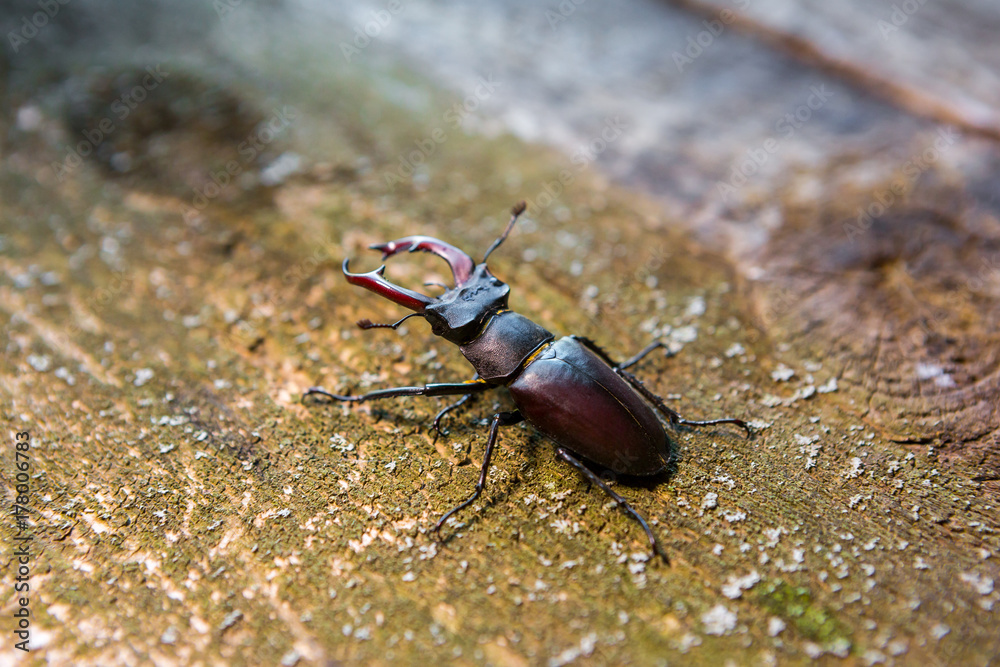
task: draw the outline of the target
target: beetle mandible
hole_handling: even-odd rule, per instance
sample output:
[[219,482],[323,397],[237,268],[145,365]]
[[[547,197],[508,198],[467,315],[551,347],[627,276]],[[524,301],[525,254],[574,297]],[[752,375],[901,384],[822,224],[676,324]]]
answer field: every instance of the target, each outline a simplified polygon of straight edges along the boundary
[[336,395],[320,387],[310,387],[302,396],[321,395],[336,401],[357,402],[394,397],[462,395],[461,399],[439,411],[432,424],[439,434],[441,418],[476,394],[498,387],[507,387],[517,409],[493,414],[478,482],[471,497],[442,516],[433,529],[437,533],[448,518],[472,504],[484,490],[499,427],[527,421],[556,444],[556,456],[572,466],[617,502],[643,528],[654,552],[667,560],[646,520],[633,507],[585,464],[584,460],[618,474],[645,477],[664,471],[670,460],[670,442],[655,409],[673,426],[736,425],[751,433],[745,421],[733,418],[694,421],[682,418],[627,370],[664,343],[656,341],[625,362],[616,363],[590,339],[571,335],[556,340],[553,334],[529,319],[508,309],[509,286],[492,275],[486,263],[491,253],[505,241],[526,206],[522,201],[513,207],[510,222],[477,265],[468,254],[442,240],[416,235],[369,247],[382,252],[382,260],[404,251],[433,253],[448,261],[456,285],[435,298],[389,283],[383,276],[386,264],[369,273],[350,273],[347,258],[341,267],[347,280],[414,311],[393,324],[376,324],[364,319],[357,323],[361,329],[397,328],[410,317],[422,316],[430,323],[433,333],[458,346],[477,373],[471,381],[383,389],[355,396]]

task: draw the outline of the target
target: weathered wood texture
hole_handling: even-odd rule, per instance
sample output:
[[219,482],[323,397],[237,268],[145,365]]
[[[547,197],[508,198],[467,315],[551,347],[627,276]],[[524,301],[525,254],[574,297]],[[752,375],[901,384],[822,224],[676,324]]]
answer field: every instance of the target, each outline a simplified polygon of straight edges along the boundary
[[[489,115],[460,129],[449,120],[457,100],[407,73],[374,62],[426,12],[400,13],[356,73],[346,72],[337,39],[351,39],[352,23],[323,40],[286,15],[266,15],[266,31],[251,33],[256,8],[226,18],[213,57],[194,55],[182,39],[127,60],[108,50],[99,69],[81,54],[42,85],[37,65],[6,55],[7,104],[0,120],[0,312],[4,312],[0,399],[6,434],[25,429],[33,434],[33,646],[29,661],[41,664],[526,664],[605,663],[764,664],[801,662],[987,664],[998,655],[1000,545],[996,482],[970,481],[996,463],[997,272],[975,273],[999,249],[995,201],[996,145],[962,136],[856,239],[843,226],[889,186],[906,156],[932,142],[938,128],[736,34],[719,40],[715,57],[742,51],[762,73],[746,124],[688,107],[670,145],[635,113],[630,131],[598,157],[611,173],[656,195],[656,201],[609,185],[595,168],[507,135],[491,138]],[[398,332],[356,330],[355,319],[392,320],[400,309],[345,284],[338,269],[344,255],[373,268],[367,244],[413,234],[438,235],[471,252],[486,250],[516,198],[532,199],[529,217],[490,263],[512,286],[511,306],[558,332],[586,334],[624,358],[658,335],[683,348],[675,358],[652,357],[637,373],[672,406],[691,416],[747,415],[758,427],[752,440],[728,429],[675,433],[678,469],[654,485],[619,487],[652,522],[674,564],[649,563],[641,530],[551,455],[551,446],[526,426],[504,429],[487,493],[437,544],[428,532],[436,518],[472,491],[486,433],[484,418],[509,399],[490,395],[450,418],[448,436],[434,439],[429,421],[445,401],[412,399],[356,407],[303,405],[299,396],[312,383],[343,391],[469,377],[468,365],[417,321]],[[714,195],[731,162],[759,144],[807,81],[839,86],[827,111],[774,155],[768,171],[724,203]],[[409,255],[393,260],[387,274],[410,287],[449,276],[432,257]],[[122,119],[111,106],[158,64],[170,75]],[[109,116],[115,128],[81,164],[56,172],[80,137]],[[717,90],[672,74],[660,81],[655,95]],[[413,178],[399,168],[430,136],[435,148]],[[4,522],[2,587],[12,590],[11,522]],[[669,14],[677,49],[702,18]],[[204,206],[198,197],[231,161],[237,173]],[[567,169],[574,179],[551,205],[541,193]],[[295,162],[299,169],[267,186],[262,179]],[[588,98],[592,108],[589,133],[606,100]],[[580,134],[571,117],[564,126],[570,146]],[[543,68],[523,52],[516,66]],[[703,60],[708,81],[723,68]],[[671,47],[655,58],[672,68]],[[17,659],[6,638],[0,657]]]

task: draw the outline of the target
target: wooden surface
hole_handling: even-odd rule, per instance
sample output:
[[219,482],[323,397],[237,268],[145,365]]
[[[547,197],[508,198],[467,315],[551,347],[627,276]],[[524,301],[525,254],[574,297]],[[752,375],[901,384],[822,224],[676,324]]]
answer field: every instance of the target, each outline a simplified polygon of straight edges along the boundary
[[[130,664],[663,664],[886,663],[989,664],[999,652],[1000,550],[997,481],[971,481],[997,469],[997,269],[996,146],[990,139],[961,133],[886,212],[855,236],[847,228],[944,126],[739,32],[720,39],[695,80],[673,70],[670,48],[662,53],[660,87],[678,101],[667,124],[652,101],[635,113],[630,132],[581,170],[569,159],[575,141],[601,127],[603,97],[584,95],[592,115],[560,120],[568,145],[546,148],[492,132],[488,113],[473,134],[454,128],[446,115],[463,97],[434,86],[449,77],[411,53],[423,76],[400,69],[391,47],[431,10],[413,5],[355,69],[345,68],[337,40],[352,33],[349,19],[330,38],[284,15],[258,15],[250,4],[201,52],[197,30],[139,56],[112,48],[39,64],[7,55],[0,172],[0,296],[5,348],[0,363],[0,404],[6,430],[32,433],[33,664]],[[428,531],[439,516],[468,495],[478,474],[489,414],[510,401],[498,391],[451,416],[446,437],[435,439],[429,422],[445,400],[409,399],[354,407],[302,405],[301,392],[315,383],[339,392],[469,377],[459,353],[412,320],[399,331],[358,331],[354,320],[392,321],[401,309],[344,283],[338,266],[346,255],[366,271],[378,263],[368,244],[414,234],[436,235],[476,255],[500,233],[512,202],[530,198],[529,218],[490,260],[495,273],[512,286],[511,306],[556,332],[586,334],[623,359],[659,335],[681,349],[674,359],[655,355],[636,369],[647,385],[691,418],[733,415],[754,420],[755,438],[729,429],[675,432],[677,471],[652,484],[616,486],[653,523],[673,566],[651,562],[640,529],[552,455],[551,445],[525,425],[503,429],[487,493],[436,541]],[[746,150],[760,146],[785,108],[794,110],[806,84],[836,86],[834,101],[734,198],[722,201],[714,188]],[[158,62],[171,74],[85,160],[58,178],[52,165]],[[386,276],[412,287],[449,276],[436,258],[408,255],[392,259]],[[669,24],[677,49],[704,18],[687,10],[638,5],[636,23]],[[723,123],[744,87],[727,88],[734,52],[761,74],[744,118]],[[389,183],[403,158],[440,128],[445,133],[417,178]],[[539,62],[525,54],[501,75],[509,89],[483,106],[505,118],[520,68]],[[234,181],[198,211],[195,197],[231,159],[240,165]],[[245,163],[238,147],[281,114],[290,121]],[[298,172],[265,186],[261,171],[295,152]],[[3,523],[3,587],[11,591],[13,523]],[[567,168],[574,179],[552,206],[539,194]],[[603,19],[585,3],[573,30],[583,34]],[[5,639],[0,659],[23,662]],[[524,91],[529,109],[551,104]],[[7,456],[1,474],[9,490],[13,470]]]

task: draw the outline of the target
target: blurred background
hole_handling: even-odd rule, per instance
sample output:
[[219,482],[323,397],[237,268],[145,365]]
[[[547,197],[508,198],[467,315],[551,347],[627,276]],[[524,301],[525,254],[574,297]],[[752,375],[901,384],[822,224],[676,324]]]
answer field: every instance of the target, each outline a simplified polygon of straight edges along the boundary
[[[584,193],[583,216],[603,199],[580,184],[584,177],[622,185],[656,205],[655,226],[683,230],[705,250],[722,255],[735,273],[750,320],[790,345],[814,346],[838,359],[840,379],[860,388],[875,421],[895,437],[976,449],[983,464],[996,442],[998,362],[995,338],[1000,271],[997,219],[998,65],[1000,50],[990,38],[1000,19],[991,2],[855,3],[836,8],[796,2],[637,2],[619,6],[570,0],[550,7],[512,1],[458,9],[431,3],[220,2],[211,3],[7,2],[3,23],[7,44],[0,70],[5,85],[7,204],[23,203],[33,228],[71,224],[31,211],[32,199],[61,199],[74,186],[87,207],[109,187],[168,197],[156,200],[197,228],[212,209],[243,212],[276,205],[283,185],[338,181],[391,209],[404,201],[430,211],[452,196],[467,203],[494,192],[501,203],[524,197],[550,231],[582,216],[570,206],[569,194]],[[586,242],[566,237],[554,267],[578,276],[585,258],[601,259]],[[489,152],[511,149],[520,142],[553,149],[550,163],[503,162]],[[458,219],[463,242],[484,245],[495,229],[474,232]],[[495,226],[499,203],[486,212]]]
[[[995,650],[996,513],[1000,436],[1000,6],[987,0],[817,1],[770,0],[498,1],[473,5],[405,0],[341,3],[306,0],[5,0],[0,11],[0,301],[6,340],[0,382],[5,416],[36,430],[45,507],[35,528],[49,560],[37,640],[50,659],[127,664],[207,653],[216,661],[406,660],[426,651],[469,663],[564,664],[582,657],[605,661],[742,657],[738,662],[853,656],[870,664],[920,656],[940,664],[983,664]],[[527,217],[490,265],[512,288],[512,306],[558,333],[590,335],[624,359],[658,336],[683,354],[644,371],[656,390],[697,416],[748,415],[762,433],[755,441],[679,434],[680,472],[655,489],[636,488],[679,566],[647,574],[633,527],[553,462],[538,434],[516,428],[498,461],[497,492],[439,555],[424,525],[471,489],[492,398],[455,418],[450,439],[433,439],[424,427],[439,405],[407,403],[352,410],[305,408],[298,399],[314,383],[335,391],[465,378],[461,356],[417,325],[360,336],[354,320],[394,321],[399,309],[345,286],[338,268],[346,255],[367,271],[377,266],[366,245],[413,234],[435,235],[477,255],[501,232],[511,204],[528,201]],[[389,264],[390,280],[412,287],[449,277],[435,258],[406,256]],[[521,605],[546,606],[525,630]],[[881,545],[843,557],[840,542],[877,545]],[[103,575],[84,585],[79,563]],[[109,601],[85,613],[76,598]],[[113,630],[112,609],[132,620]],[[577,489],[566,508],[558,491]]]

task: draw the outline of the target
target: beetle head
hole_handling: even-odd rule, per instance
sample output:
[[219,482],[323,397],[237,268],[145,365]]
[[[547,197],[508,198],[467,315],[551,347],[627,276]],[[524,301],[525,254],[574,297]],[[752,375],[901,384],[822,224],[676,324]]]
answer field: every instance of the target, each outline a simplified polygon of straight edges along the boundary
[[[508,285],[493,276],[486,264],[489,254],[506,239],[518,217],[526,209],[523,201],[513,208],[510,222],[502,235],[491,245],[481,263],[476,264],[468,254],[445,242],[431,237],[413,236],[381,244],[373,244],[371,248],[382,252],[383,260],[402,251],[424,251],[443,257],[452,269],[455,285],[439,296],[432,297],[392,284],[383,278],[385,264],[371,272],[360,274],[349,273],[348,260],[344,260],[343,271],[349,283],[361,286],[414,311],[409,317],[420,314],[430,323],[434,334],[460,345],[473,340],[493,314],[506,308],[510,289]],[[363,329],[378,326],[397,326],[402,320],[394,325],[373,325],[363,319],[359,324]]]

